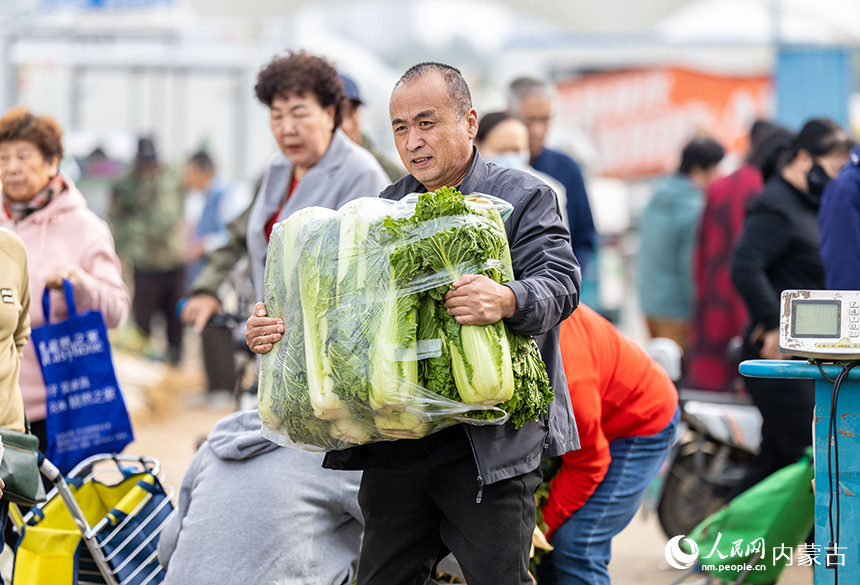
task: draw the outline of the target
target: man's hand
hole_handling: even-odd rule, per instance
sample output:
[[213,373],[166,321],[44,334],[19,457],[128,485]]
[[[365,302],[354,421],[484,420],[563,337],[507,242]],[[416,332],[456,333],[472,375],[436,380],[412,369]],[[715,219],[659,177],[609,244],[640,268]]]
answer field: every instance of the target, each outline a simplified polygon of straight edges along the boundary
[[445,294],[445,307],[449,315],[453,316],[460,325],[484,325],[493,324],[504,318],[513,317],[517,307],[515,294],[509,287],[502,285],[483,275],[465,275],[453,283],[454,289]]
[[79,284],[78,270],[79,270],[77,266],[70,266],[65,268],[61,269],[49,276],[45,280],[45,286],[50,289],[63,290],[63,280],[70,280],[74,288]]
[[282,319],[266,317],[267,311],[264,303],[260,302],[255,304],[253,312],[247,321],[246,326],[246,342],[250,350],[255,353],[264,354],[271,350],[274,343],[281,339],[281,335],[284,331],[284,324]]
[[5,483],[1,477],[0,479],[0,498],[2,498],[3,494],[3,490],[5,487]]
[[198,293],[188,298],[186,303],[181,312],[180,316],[180,320],[185,324],[193,323],[195,331],[199,333],[205,328],[212,316],[221,311],[221,303],[217,298],[209,294],[203,293]]

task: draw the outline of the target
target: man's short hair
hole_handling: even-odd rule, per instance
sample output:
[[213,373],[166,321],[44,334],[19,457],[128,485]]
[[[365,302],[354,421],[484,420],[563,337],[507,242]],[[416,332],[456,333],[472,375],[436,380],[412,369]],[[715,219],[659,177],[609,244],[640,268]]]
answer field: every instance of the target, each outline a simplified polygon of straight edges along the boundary
[[515,111],[519,109],[521,102],[530,97],[541,97],[552,98],[552,89],[548,81],[534,77],[523,76],[515,79],[510,83],[508,93],[508,106],[510,110]]
[[416,80],[431,71],[437,71],[444,77],[449,95],[459,116],[463,115],[472,109],[471,93],[467,84],[460,71],[452,66],[437,62],[422,62],[411,67],[404,73],[395,85],[394,90],[402,85]]
[[200,150],[189,157],[189,163],[196,167],[199,170],[206,173],[214,173],[215,170],[213,161],[206,151]]

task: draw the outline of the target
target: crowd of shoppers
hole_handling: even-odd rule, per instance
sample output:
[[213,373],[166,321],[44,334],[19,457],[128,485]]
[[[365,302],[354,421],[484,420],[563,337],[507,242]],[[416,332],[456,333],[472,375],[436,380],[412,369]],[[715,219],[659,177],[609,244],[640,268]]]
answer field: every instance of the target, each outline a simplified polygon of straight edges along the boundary
[[[141,139],[130,171],[113,187],[108,225],[88,209],[83,195],[58,170],[63,153],[61,128],[53,120],[17,107],[0,118],[0,295],[0,426],[23,430],[25,413],[44,442],[45,388],[27,335],[46,318],[30,300],[72,281],[79,311],[100,309],[109,328],[120,325],[132,306],[135,325],[148,337],[156,313],[166,322],[167,361],[180,364],[183,321],[201,331],[222,307],[220,288],[241,258],[248,257],[255,296],[262,300],[267,245],[274,225],[307,206],[338,208],[355,198],[376,195],[391,200],[442,187],[493,194],[514,207],[505,223],[515,280],[503,285],[479,275],[462,275],[445,297],[445,308],[462,326],[505,322],[510,331],[535,337],[556,395],[545,416],[522,427],[455,425],[420,439],[375,443],[326,454],[279,448],[262,436],[256,412],[237,412],[217,424],[194,458],[183,481],[176,513],[161,535],[159,554],[169,583],[208,583],[239,570],[244,579],[331,583],[430,583],[440,560],[452,552],[470,584],[532,584],[529,562],[542,457],[562,457],[543,515],[555,550],[542,567],[540,584],[607,583],[612,538],[628,524],[671,447],[679,417],[677,391],[665,372],[634,343],[580,301],[581,276],[596,247],[596,232],[581,170],[570,156],[545,146],[553,112],[553,87],[545,80],[523,76],[510,83],[508,110],[478,117],[463,75],[452,66],[428,61],[409,68],[396,83],[389,102],[392,134],[402,167],[374,148],[361,128],[362,99],[356,83],[323,58],[300,51],[273,59],[260,70],[254,90],[267,112],[276,147],[251,204],[243,205],[204,150],[190,155],[181,173],[159,160],[153,138]],[[835,268],[849,250],[860,258],[856,234],[859,150],[840,175],[855,142],[831,120],[815,119],[795,135],[762,121],[751,128],[749,158],[735,173],[715,181],[725,150],[713,138],[697,137],[685,145],[677,172],[661,180],[641,217],[638,293],[651,336],[671,338],[688,352],[688,380],[702,389],[724,390],[734,377],[720,360],[730,337],[746,322],[744,357],[780,358],[775,330],[779,292],[786,288],[821,288],[845,281]],[[812,392],[803,382],[749,380],[746,387],[764,416],[762,451],[738,492],[798,458],[810,439]],[[264,303],[256,303],[245,332],[249,348],[260,355],[269,351],[291,324],[267,315]],[[264,518],[228,540],[216,536],[223,524],[261,504],[268,509]],[[52,320],[65,318],[65,303],[53,301]],[[134,295],[123,284],[123,263]],[[179,299],[189,295],[179,315]]]
[[[641,219],[638,293],[652,336],[669,337],[686,351],[685,385],[696,389],[719,391],[745,389],[763,416],[761,450],[732,494],[739,494],[779,469],[798,460],[810,444],[815,390],[812,381],[748,378],[740,382],[736,364],[726,363],[726,351],[733,337],[742,339],[741,359],[786,359],[779,346],[780,292],[787,289],[852,289],[854,275],[844,264],[857,250],[856,223],[858,151],[851,152],[856,142],[833,120],[812,118],[797,134],[761,120],[750,131],[750,151],[744,164],[733,173],[713,182],[723,149],[709,139],[695,139],[684,149],[680,173],[658,185]],[[683,238],[670,237],[683,232]]]

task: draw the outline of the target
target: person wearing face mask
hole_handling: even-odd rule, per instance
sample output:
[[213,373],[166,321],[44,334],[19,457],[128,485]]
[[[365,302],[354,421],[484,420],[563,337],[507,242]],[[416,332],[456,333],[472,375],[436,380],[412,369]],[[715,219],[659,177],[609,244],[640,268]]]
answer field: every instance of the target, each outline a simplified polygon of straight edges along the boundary
[[[749,211],[732,261],[731,278],[746,306],[750,319],[745,335],[742,359],[785,359],[779,348],[779,304],[781,292],[787,289],[823,290],[826,286],[819,245],[818,212],[823,191],[830,179],[836,176],[847,160],[854,142],[838,124],[828,119],[813,119],[806,123],[784,150],[778,172],[767,182],[763,191],[754,201]],[[812,380],[774,380],[759,378],[746,378],[746,387],[763,417],[761,450],[744,477],[735,489],[737,495],[779,469],[797,461],[811,443],[810,431],[814,407],[814,386]]]
[[566,190],[566,215],[570,223],[571,242],[575,255],[580,263],[583,275],[588,272],[590,262],[598,244],[598,238],[581,168],[575,160],[563,152],[548,147],[547,141],[555,107],[555,88],[547,79],[525,76],[514,80],[509,84],[508,99],[508,110],[522,118],[528,127],[529,137],[530,164],[536,169],[551,176],[563,184]]
[[559,209],[564,225],[570,229],[568,220],[566,190],[564,185],[549,175],[535,169],[530,165],[529,138],[528,127],[522,119],[509,112],[493,112],[484,115],[479,122],[475,143],[478,150],[485,160],[498,166],[525,171],[540,179],[552,188],[558,197]]

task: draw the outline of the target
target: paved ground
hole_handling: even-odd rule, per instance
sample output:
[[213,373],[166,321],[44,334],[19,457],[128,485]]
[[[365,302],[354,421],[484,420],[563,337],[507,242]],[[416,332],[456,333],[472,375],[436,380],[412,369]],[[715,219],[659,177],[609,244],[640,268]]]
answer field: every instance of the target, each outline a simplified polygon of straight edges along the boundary
[[[610,573],[613,583],[617,585],[668,585],[682,573],[667,564],[664,557],[667,540],[660,527],[655,516],[646,517],[640,512],[626,529],[613,540],[613,559],[610,565]],[[807,567],[795,567],[788,568],[779,582],[782,585],[812,585],[813,581],[812,571]],[[696,583],[696,579],[691,577],[685,584],[692,585]]]
[[[136,441],[127,449],[128,453],[151,455],[161,459],[168,482],[178,489],[184,472],[194,453],[198,440],[206,435],[216,421],[229,412],[229,408],[214,409],[199,403],[195,398],[197,391],[191,391],[174,397],[172,409],[156,417],[146,417],[136,424]],[[616,585],[669,585],[679,574],[677,570],[668,566],[664,559],[665,538],[657,523],[656,517],[645,517],[640,513],[626,530],[615,539],[613,550],[614,557],[610,567],[613,581]],[[791,567],[780,582],[783,585],[812,585],[812,571],[801,567]]]

